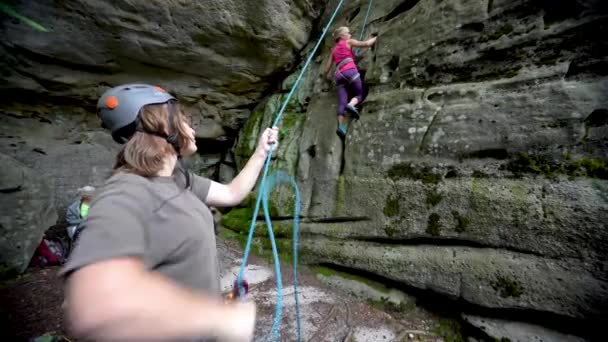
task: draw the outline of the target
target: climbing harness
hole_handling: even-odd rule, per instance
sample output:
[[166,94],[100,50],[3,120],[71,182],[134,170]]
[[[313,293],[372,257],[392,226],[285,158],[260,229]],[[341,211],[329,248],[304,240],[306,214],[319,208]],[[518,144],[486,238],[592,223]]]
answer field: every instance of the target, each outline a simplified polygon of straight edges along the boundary
[[[349,85],[351,83],[360,77],[360,73],[358,73],[354,75],[349,78],[346,78],[342,72],[341,73],[340,68],[350,62],[354,62],[353,58],[349,57],[345,58],[337,65],[336,70],[336,75],[339,75],[344,78],[347,79]],[[344,86],[343,84],[339,84],[336,86],[341,87],[339,86]]]
[[340,70],[340,68],[350,62],[354,62],[354,60],[352,58],[348,57],[346,58],[345,58],[337,64],[336,68],[338,69],[336,70]]
[[[370,12],[373,2],[373,0],[370,0],[368,4],[368,7],[364,21],[361,31],[360,35],[359,40],[362,40],[369,16]],[[361,50],[360,48],[356,48],[355,51],[355,55],[358,56],[359,56]]]
[[[262,202],[265,220],[267,226],[273,254],[277,287],[275,314],[269,340],[274,341],[278,340],[280,326],[282,315],[282,280],[279,259],[271,221],[268,206],[269,195],[274,187],[283,183],[291,183],[295,193],[295,201],[293,223],[293,274],[295,305],[296,309],[297,335],[297,340],[301,341],[301,327],[299,313],[299,302],[297,288],[297,254],[299,225],[300,203],[300,196],[297,185],[294,178],[289,176],[283,172],[274,173],[268,178],[268,172],[273,150],[273,146],[271,146],[265,164],[257,198],[251,221],[248,238],[245,248],[243,260],[238,274],[236,283],[239,287],[239,292],[243,297],[244,293],[244,289],[241,285],[243,280],[243,276],[248,257],[250,252],[258,214]],[[312,60],[316,52],[328,31],[344,1],[340,0],[329,21],[312,51],[284,101],[272,126],[273,127],[277,126],[290,100]]]

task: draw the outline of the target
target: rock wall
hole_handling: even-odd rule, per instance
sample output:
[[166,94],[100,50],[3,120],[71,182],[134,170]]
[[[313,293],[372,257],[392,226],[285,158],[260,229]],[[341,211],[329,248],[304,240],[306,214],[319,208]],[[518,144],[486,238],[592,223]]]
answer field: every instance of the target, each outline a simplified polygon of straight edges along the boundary
[[13,276],[23,271],[27,267],[34,252],[43,235],[44,230],[55,222],[56,217],[54,205],[54,196],[48,183],[33,170],[7,155],[0,153],[0,161],[2,168],[0,175],[0,278]]
[[[427,290],[495,312],[533,312],[538,316],[600,321],[608,314],[608,113],[608,46],[604,39],[608,25],[608,7],[599,1],[500,1],[419,0],[374,2],[365,34],[379,33],[378,46],[363,53],[361,63],[369,90],[358,122],[351,122],[344,145],[336,135],[336,98],[333,87],[319,75],[332,43],[329,37],[295,95],[282,122],[282,144],[275,167],[296,176],[303,197],[302,250],[307,262],[344,267],[401,283],[404,287]],[[281,93],[270,96],[265,104],[256,109],[237,145],[237,155],[246,156],[260,128],[273,120],[277,107],[295,76],[286,79]],[[333,27],[347,25],[358,36],[367,8],[367,1],[346,3]],[[278,220],[291,213],[294,196],[286,189],[274,194]],[[227,215],[232,230],[249,229]],[[322,15],[326,23],[331,12]]]
[[177,96],[196,123],[199,150],[203,156],[190,161],[194,169],[223,180],[232,177],[234,163],[228,150],[232,147],[234,139],[262,95],[271,90],[299,60],[298,52],[308,41],[310,33],[325,4],[316,0],[280,1],[124,1],[10,1],[16,12],[34,20],[50,31],[40,32],[18,20],[3,14],[0,29],[3,39],[0,45],[2,81],[0,89],[6,96],[0,109],[0,151],[13,156],[37,170],[51,183],[58,198],[59,209],[63,208],[72,200],[77,188],[89,183],[99,185],[109,174],[117,146],[101,134],[94,110],[97,99],[107,87],[130,82],[142,82],[160,85]]
[[140,1],[15,1],[7,2],[16,12],[41,24],[49,32],[42,32],[4,13],[0,15],[0,33],[3,38],[0,44],[0,90],[4,94],[0,112],[0,152],[12,157],[36,172],[38,178],[50,187],[47,192],[55,199],[54,212],[41,211],[36,232],[43,231],[56,220],[62,221],[66,208],[76,197],[76,190],[86,184],[100,186],[109,175],[119,146],[112,141],[107,131],[102,131],[95,115],[95,105],[98,98],[109,87],[124,83],[141,82],[159,85],[177,96],[188,113],[193,117],[200,154],[188,161],[193,170],[222,181],[229,181],[234,175],[235,164],[230,150],[237,134],[262,96],[277,87],[278,83],[299,61],[299,50],[304,47],[325,5],[325,1],[313,0],[283,1],[268,0],[260,1]]
[[93,128],[100,125],[90,113],[70,107],[50,106],[40,107],[40,111],[30,110],[12,110],[4,113],[0,125],[0,153],[10,156],[35,171],[38,177],[50,186],[50,192],[55,199],[56,217],[62,218],[68,205],[77,198],[77,189],[85,185],[100,186],[110,175],[115,156],[119,147],[106,132],[97,131]]
[[289,71],[296,59],[296,53],[307,43],[313,22],[320,12],[320,1],[302,0],[294,2],[278,1],[247,2],[228,0],[224,1],[164,1],[160,2],[138,1],[73,1],[57,4],[52,1],[25,2],[16,0],[16,12],[36,20],[51,32],[39,32],[19,22],[5,18],[2,27],[3,42],[1,46],[4,59],[0,67],[3,73],[2,91],[13,91],[22,96],[37,95],[58,98],[64,101],[72,100],[91,106],[108,86],[135,81],[161,85],[191,105],[201,119],[213,119],[225,128],[240,129],[239,122],[248,117],[248,110],[272,84],[275,77]]
[[[351,124],[344,145],[335,134],[336,99],[333,86],[318,75],[333,43],[328,38],[288,106],[281,124],[281,148],[273,166],[297,177],[303,200],[302,249],[308,261],[368,272],[411,288],[423,289],[498,312],[510,310],[596,322],[607,315],[608,134],[608,6],[600,0],[387,0],[374,2],[365,34],[378,33],[378,45],[362,54],[361,66],[369,89],[360,120]],[[0,108],[0,151],[25,165],[47,180],[60,212],[73,198],[75,189],[85,184],[99,185],[108,175],[117,146],[100,130],[92,109],[97,98],[107,87],[126,82],[155,83],[178,95],[188,112],[194,113],[201,155],[191,161],[195,169],[217,179],[228,180],[251,153],[261,128],[269,125],[294,81],[301,60],[307,57],[322,25],[326,23],[338,1],[223,1],[128,1],[10,2],[19,13],[34,19],[51,31],[39,32],[5,15],[0,26],[3,37],[0,88],[7,99]],[[368,1],[347,1],[333,27],[347,25],[358,34],[366,13]],[[294,203],[291,191],[283,187],[274,194],[273,215],[280,219],[290,214]],[[242,207],[238,217],[229,217],[233,230],[248,229]],[[287,222],[281,223],[281,237],[290,234]],[[240,130],[238,143],[232,152],[233,140]],[[50,212],[39,224],[54,217]]]

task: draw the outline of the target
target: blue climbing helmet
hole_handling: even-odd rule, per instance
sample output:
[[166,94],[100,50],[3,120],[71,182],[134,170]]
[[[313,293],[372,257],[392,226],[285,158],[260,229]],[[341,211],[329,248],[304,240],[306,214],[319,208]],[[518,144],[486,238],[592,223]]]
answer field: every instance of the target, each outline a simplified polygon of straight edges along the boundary
[[124,84],[107,90],[99,99],[97,105],[97,114],[102,122],[102,127],[110,130],[115,141],[119,143],[125,143],[132,135],[135,132],[137,119],[140,111],[143,106],[151,104],[160,104],[178,100],[160,87],[146,84]]

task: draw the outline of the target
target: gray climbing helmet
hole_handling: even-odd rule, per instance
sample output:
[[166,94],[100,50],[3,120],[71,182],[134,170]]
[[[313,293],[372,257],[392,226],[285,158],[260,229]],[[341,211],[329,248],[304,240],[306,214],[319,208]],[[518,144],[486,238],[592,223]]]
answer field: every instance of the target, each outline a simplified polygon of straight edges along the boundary
[[146,84],[126,84],[111,88],[104,93],[97,102],[97,113],[102,122],[102,126],[110,130],[114,139],[119,143],[123,143],[135,130],[135,123],[140,110],[144,106],[150,104],[161,104],[176,99],[162,88]]

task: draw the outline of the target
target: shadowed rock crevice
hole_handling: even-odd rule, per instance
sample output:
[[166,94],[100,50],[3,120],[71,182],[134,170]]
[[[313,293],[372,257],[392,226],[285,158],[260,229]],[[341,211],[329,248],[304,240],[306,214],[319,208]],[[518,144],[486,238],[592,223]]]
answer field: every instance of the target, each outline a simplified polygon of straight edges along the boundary
[[401,16],[416,6],[420,1],[421,0],[406,0],[404,1],[403,1],[398,5],[391,11],[386,15],[383,17],[383,21],[389,21],[397,17]]
[[[453,298],[430,290],[426,290],[407,285],[390,278],[360,269],[352,268],[330,263],[320,263],[319,266],[345,274],[354,276],[361,279],[367,279],[382,284],[387,287],[400,290],[416,298],[416,305],[438,313],[460,319],[462,314],[512,321],[527,322],[552,329],[565,334],[571,334],[594,340],[601,336],[597,324],[601,324],[602,320],[582,320],[554,314],[532,310],[500,310],[476,305],[461,298]],[[466,329],[472,329],[466,335],[479,334],[475,327],[469,326]],[[464,325],[469,325],[464,321],[460,321]]]
[[[511,247],[501,247],[483,244],[478,242],[463,239],[451,238],[416,237],[412,238],[395,238],[355,236],[351,236],[348,241],[355,241],[366,242],[389,246],[432,246],[455,247],[464,247],[484,249],[502,250],[535,256],[543,256],[543,254]],[[309,237],[314,237],[314,235],[308,234]],[[326,221],[329,222],[341,222],[339,221]],[[342,242],[347,240],[341,239]]]

